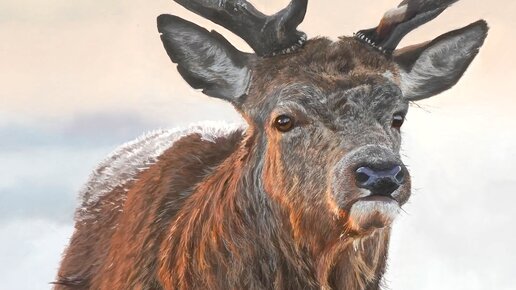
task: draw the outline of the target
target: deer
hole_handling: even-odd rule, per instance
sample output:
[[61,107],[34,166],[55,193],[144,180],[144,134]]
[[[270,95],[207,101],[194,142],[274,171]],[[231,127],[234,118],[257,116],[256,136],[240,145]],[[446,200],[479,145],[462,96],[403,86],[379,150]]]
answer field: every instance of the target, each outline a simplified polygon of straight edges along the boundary
[[428,42],[397,49],[401,40],[414,29],[434,19],[457,0],[405,0],[385,14],[377,26],[334,41],[324,37],[308,38],[298,27],[305,17],[308,0],[292,0],[287,7],[272,15],[265,15],[245,0],[174,0],[184,7],[226,28],[247,42],[255,53],[241,52],[220,34],[173,15],[163,14],[157,18],[158,31],[166,52],[185,81],[208,96],[228,101],[242,116],[245,124],[202,123],[183,128],[151,132],[119,148],[98,166],[81,193],[81,204],[75,214],[75,230],[63,257],[54,287],[58,289],[377,289],[383,288],[392,224],[411,196],[411,177],[400,156],[401,131],[410,103],[437,95],[455,85],[477,55],[487,36],[488,26],[484,19],[442,35]]

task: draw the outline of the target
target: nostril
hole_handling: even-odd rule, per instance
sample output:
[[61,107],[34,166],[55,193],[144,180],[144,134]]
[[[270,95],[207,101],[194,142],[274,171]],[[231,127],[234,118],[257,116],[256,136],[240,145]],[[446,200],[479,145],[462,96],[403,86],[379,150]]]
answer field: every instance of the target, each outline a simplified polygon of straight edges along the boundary
[[400,166],[400,171],[396,174],[394,178],[395,178],[396,181],[400,184],[402,184],[403,183],[405,178],[405,174],[403,170],[402,170]]
[[356,181],[361,184],[366,184],[370,177],[367,174],[363,173],[362,174],[361,172],[356,174]]
[[370,188],[372,194],[376,195],[380,195],[389,196],[396,190],[400,187],[400,184],[393,181],[389,178],[383,178],[379,180]]

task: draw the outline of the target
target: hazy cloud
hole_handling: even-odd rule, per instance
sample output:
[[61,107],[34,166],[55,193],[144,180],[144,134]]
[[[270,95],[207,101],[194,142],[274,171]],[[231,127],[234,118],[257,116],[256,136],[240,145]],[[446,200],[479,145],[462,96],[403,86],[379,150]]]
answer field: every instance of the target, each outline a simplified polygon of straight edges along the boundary
[[36,148],[41,147],[56,146],[60,147],[67,146],[79,147],[100,146],[106,146],[120,144],[132,139],[148,131],[164,126],[164,124],[160,126],[157,122],[146,119],[137,113],[133,112],[114,112],[101,111],[78,115],[71,118],[63,118],[60,120],[35,120],[24,124],[10,123],[0,127],[0,150],[18,150],[32,147]]
[[22,179],[17,181],[15,186],[0,189],[0,220],[5,221],[10,220],[14,220],[30,216],[30,217],[54,220],[69,225],[73,214],[73,209],[78,205],[75,197],[77,193],[70,188],[59,184],[39,184],[31,180],[24,180]]
[[54,281],[57,272],[57,268],[63,252],[68,241],[68,237],[72,234],[73,226],[59,224],[39,219],[27,218],[0,222],[0,256],[3,260],[0,264],[0,285],[2,289],[19,290],[42,290],[51,288],[50,282]]
[[67,224],[71,224],[74,210],[77,205],[77,195],[79,190],[86,181],[93,168],[117,145],[107,146],[99,146],[92,148],[69,147],[69,145],[60,146],[53,143],[53,147],[40,148],[36,147],[21,149],[17,151],[0,151],[0,222],[8,220],[16,220],[22,218],[39,218]]

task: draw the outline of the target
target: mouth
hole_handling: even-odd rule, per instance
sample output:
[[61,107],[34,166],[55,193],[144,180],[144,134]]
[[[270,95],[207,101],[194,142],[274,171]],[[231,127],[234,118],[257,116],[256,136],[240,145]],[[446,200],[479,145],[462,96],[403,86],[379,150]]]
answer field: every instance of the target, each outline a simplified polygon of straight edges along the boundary
[[358,199],[358,201],[368,201],[377,202],[394,203],[399,204],[397,200],[391,196],[381,195],[368,195],[370,196],[363,197]]
[[389,195],[367,195],[369,196],[362,197],[356,200],[351,207],[349,214],[350,223],[353,229],[359,231],[382,228],[390,226],[399,213],[401,209],[399,202],[396,199]]

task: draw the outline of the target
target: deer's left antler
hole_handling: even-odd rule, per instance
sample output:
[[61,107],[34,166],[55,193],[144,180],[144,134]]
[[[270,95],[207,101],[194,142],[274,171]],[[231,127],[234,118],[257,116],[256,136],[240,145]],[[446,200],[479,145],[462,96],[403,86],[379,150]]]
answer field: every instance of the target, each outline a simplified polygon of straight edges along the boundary
[[307,38],[305,33],[298,31],[297,27],[303,20],[306,13],[308,0],[293,0],[287,7],[275,14],[270,16],[264,14],[259,11],[251,4],[244,0],[173,0],[189,10],[206,18],[228,29],[247,42],[258,56],[268,56],[292,52],[303,45]]
[[387,54],[391,54],[396,48],[402,39],[411,31],[435,18],[451,5],[459,0],[404,0],[399,6],[386,12],[379,25],[374,28],[360,31],[355,34],[355,37],[369,44]]

